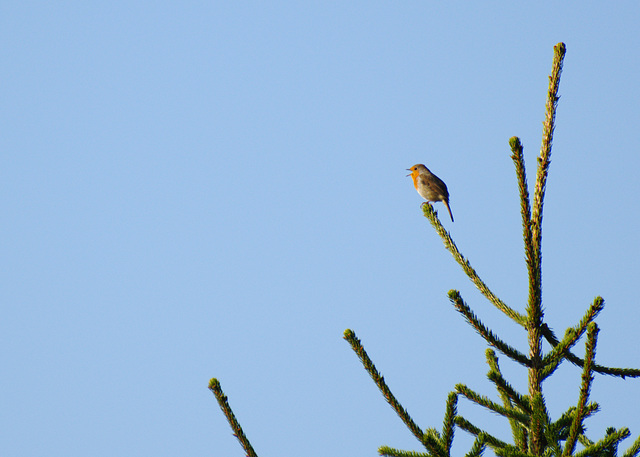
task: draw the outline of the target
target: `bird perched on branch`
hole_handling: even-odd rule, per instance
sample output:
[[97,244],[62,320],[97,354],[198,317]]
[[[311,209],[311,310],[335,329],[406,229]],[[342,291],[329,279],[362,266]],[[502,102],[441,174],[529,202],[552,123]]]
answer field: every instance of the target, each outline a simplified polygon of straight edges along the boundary
[[406,176],[411,176],[413,180],[414,186],[419,194],[428,202],[442,201],[446,207],[450,215],[452,222],[454,221],[451,210],[449,206],[449,193],[446,184],[434,174],[423,164],[417,164],[406,170],[411,171],[411,173]]

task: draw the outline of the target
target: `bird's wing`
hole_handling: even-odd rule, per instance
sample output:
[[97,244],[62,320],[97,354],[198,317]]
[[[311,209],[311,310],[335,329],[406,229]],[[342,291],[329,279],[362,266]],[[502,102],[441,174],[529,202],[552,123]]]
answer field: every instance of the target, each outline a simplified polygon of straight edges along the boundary
[[445,183],[435,175],[431,173],[430,179],[423,177],[422,181],[431,191],[440,195],[446,198],[448,198],[449,195],[447,187]]

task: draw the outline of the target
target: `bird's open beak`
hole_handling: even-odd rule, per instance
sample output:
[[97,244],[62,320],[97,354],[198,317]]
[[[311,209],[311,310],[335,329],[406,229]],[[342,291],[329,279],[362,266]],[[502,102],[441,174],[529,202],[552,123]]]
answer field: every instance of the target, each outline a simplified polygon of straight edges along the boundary
[[[406,177],[411,176],[411,172],[410,174],[406,175]],[[411,169],[406,169],[407,171],[411,171]]]

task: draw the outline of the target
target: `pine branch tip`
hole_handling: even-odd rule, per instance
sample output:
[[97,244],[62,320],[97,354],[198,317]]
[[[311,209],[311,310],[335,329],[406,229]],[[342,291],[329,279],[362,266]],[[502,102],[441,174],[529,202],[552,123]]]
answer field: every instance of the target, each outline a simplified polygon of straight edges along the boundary
[[521,141],[520,141],[519,137],[515,136],[514,136],[509,139],[509,144],[512,150],[516,150],[522,147]]

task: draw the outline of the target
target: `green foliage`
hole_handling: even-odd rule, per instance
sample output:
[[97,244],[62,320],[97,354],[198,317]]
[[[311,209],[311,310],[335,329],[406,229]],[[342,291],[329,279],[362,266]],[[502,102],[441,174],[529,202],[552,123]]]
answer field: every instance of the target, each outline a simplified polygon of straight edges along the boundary
[[228,403],[228,399],[222,390],[220,383],[216,378],[212,378],[209,383],[209,388],[214,395],[219,405],[226,417],[233,431],[233,433],[236,437],[245,451],[247,457],[258,457],[243,431]]
[[[608,429],[605,436],[596,442],[585,435],[584,421],[600,410],[598,404],[588,400],[595,373],[624,377],[640,377],[640,369],[606,367],[594,363],[599,328],[594,321],[604,306],[604,299],[596,297],[581,320],[573,327],[567,329],[563,338],[559,340],[544,321],[542,302],[541,263],[542,221],[544,196],[549,169],[561,71],[566,49],[563,42],[554,46],[554,56],[547,98],[543,135],[532,202],[528,190],[522,143],[518,137],[512,137],[509,142],[516,173],[521,205],[523,236],[528,277],[528,300],[525,314],[520,313],[500,300],[479,277],[468,260],[464,257],[440,222],[434,209],[428,202],[423,205],[424,214],[441,238],[446,248],[485,298],[528,333],[529,355],[517,350],[488,328],[464,301],[459,291],[453,289],[447,294],[453,306],[487,343],[486,360],[489,367],[487,377],[496,387],[499,403],[461,383],[447,397],[442,432],[433,428],[421,429],[395,397],[352,330],[346,329],[344,336],[386,400],[424,448],[425,452],[406,451],[383,446],[379,448],[380,455],[403,457],[450,457],[456,427],[476,437],[466,457],[480,457],[488,446],[499,457],[617,457],[619,443],[630,435],[629,429]],[[582,369],[582,377],[577,403],[555,420],[550,417],[541,386],[565,360]],[[511,428],[513,443],[508,443],[477,427],[460,414],[457,408],[460,396],[507,420]],[[528,371],[528,393],[519,392],[502,375],[495,349]],[[229,407],[218,381],[212,378],[209,387],[216,397],[232,428],[248,455],[255,455]],[[581,359],[570,351],[586,334],[585,357]],[[639,437],[621,457],[636,457],[640,452]],[[543,338],[552,346],[545,355],[541,347]]]
[[[462,384],[457,384],[447,401],[443,431],[439,434],[428,428],[422,438],[412,430],[425,445],[424,435],[430,435],[430,445],[425,447],[429,456],[450,456],[455,427],[474,435],[476,439],[466,456],[480,456],[488,445],[498,456],[513,457],[548,456],[560,457],[577,456],[616,457],[619,442],[630,435],[628,429],[608,430],[606,436],[595,442],[585,436],[584,420],[599,410],[597,403],[589,402],[590,391],[596,372],[623,377],[640,377],[640,370],[629,368],[611,368],[595,364],[595,351],[599,329],[594,321],[604,306],[604,299],[596,297],[579,323],[566,330],[564,337],[559,341],[545,323],[542,304],[541,263],[542,220],[545,189],[549,168],[561,70],[566,48],[562,42],[554,47],[554,57],[548,92],[542,142],[532,203],[528,191],[522,144],[516,136],[509,140],[516,172],[521,204],[523,235],[529,283],[529,295],[525,314],[521,314],[499,299],[478,276],[468,260],[464,257],[440,222],[431,204],[422,205],[424,214],[441,237],[445,246],[479,290],[492,304],[524,329],[528,334],[529,354],[524,354],[513,347],[488,328],[464,301],[459,291],[453,289],[448,295],[453,306],[489,345],[528,371],[528,393],[518,392],[502,375],[494,349],[488,349],[486,355],[489,370],[487,377],[496,387],[501,403],[496,402]],[[550,418],[542,390],[543,383],[565,359],[582,368],[582,380],[577,403],[554,421]],[[503,418],[511,425],[513,444],[506,443],[471,423],[456,411],[457,399],[459,395]],[[576,356],[570,351],[586,333],[586,348],[584,360]],[[419,455],[384,447],[378,451],[383,455]],[[640,439],[633,444],[623,457],[636,456],[640,451]],[[552,349],[543,355],[542,346],[543,337],[551,344]],[[369,359],[364,368],[382,378]],[[391,394],[385,384],[385,398]],[[364,349],[359,345],[356,352],[363,353]],[[576,453],[578,443],[584,448]]]

